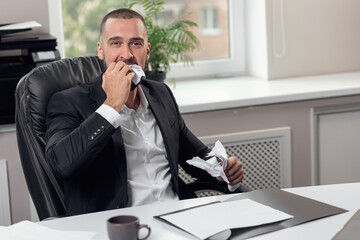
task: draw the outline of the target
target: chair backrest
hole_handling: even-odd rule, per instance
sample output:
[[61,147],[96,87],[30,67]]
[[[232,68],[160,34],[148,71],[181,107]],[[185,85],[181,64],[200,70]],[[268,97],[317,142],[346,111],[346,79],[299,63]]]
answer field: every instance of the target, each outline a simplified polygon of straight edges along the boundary
[[103,64],[96,56],[88,56],[69,59],[62,59],[36,68],[22,78],[17,85],[15,93],[16,108],[15,117],[18,146],[23,170],[28,188],[40,219],[59,216],[65,214],[65,208],[62,184],[53,174],[45,158],[45,143],[44,139],[46,128],[46,114],[48,101],[54,93],[78,85],[93,81],[104,69]]

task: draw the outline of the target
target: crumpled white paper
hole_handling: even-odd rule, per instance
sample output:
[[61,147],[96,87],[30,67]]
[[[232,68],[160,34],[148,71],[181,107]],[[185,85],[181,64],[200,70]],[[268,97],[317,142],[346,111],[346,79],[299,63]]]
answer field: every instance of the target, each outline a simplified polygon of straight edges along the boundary
[[143,76],[144,78],[145,76],[145,74],[142,68],[139,66],[135,64],[129,66],[131,67],[135,74],[136,75],[132,78],[132,82],[136,85],[138,85],[140,82]]
[[[207,160],[202,159],[198,157],[195,157],[190,160],[185,161],[189,164],[204,170],[208,172],[211,176],[216,177],[221,177],[224,181],[228,183],[228,188],[230,191],[234,191],[242,184],[240,183],[234,185],[230,185],[227,177],[225,174],[224,170],[226,170],[228,157],[225,149],[219,140],[217,140],[214,147],[207,156],[211,157],[211,158]],[[221,162],[223,162],[223,165],[220,165]]]

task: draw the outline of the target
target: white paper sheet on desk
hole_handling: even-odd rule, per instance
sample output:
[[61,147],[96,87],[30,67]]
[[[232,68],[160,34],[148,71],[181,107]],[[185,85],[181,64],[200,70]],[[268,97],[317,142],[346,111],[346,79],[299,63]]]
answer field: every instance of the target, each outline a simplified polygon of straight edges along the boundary
[[[224,171],[226,169],[228,156],[227,155],[225,148],[223,146],[220,141],[216,141],[216,142],[211,152],[207,155],[212,157],[207,160],[205,160],[198,157],[195,157],[190,160],[185,161],[189,164],[204,170],[208,172],[211,176],[216,177],[221,177],[225,182],[229,183],[229,181]],[[237,183],[239,184],[232,185],[228,184],[228,188],[230,191],[234,191],[238,188],[240,187],[241,183]],[[219,161],[217,160],[223,161],[223,163],[221,166]]]
[[242,228],[246,227],[257,226],[264,224],[276,222],[292,218],[293,216],[278,210],[272,208],[249,199],[243,199],[241,200],[209,204],[166,215],[166,214],[160,217],[189,233],[201,239],[205,239],[216,234],[228,229]]
[[92,232],[68,231],[54,230],[40,225],[29,221],[23,221],[7,227],[0,227],[0,239],[3,240],[47,240],[51,239],[52,240],[88,240],[92,238],[96,233]]

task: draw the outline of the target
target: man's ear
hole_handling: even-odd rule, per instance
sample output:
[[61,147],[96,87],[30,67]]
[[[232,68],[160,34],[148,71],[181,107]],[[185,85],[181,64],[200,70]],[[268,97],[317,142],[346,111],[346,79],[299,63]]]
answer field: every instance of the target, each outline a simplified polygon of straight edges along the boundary
[[97,50],[99,59],[102,60],[104,59],[103,53],[102,46],[100,42],[98,42],[97,45]]
[[149,59],[150,55],[151,44],[149,42],[148,44],[146,52],[147,50],[147,61]]

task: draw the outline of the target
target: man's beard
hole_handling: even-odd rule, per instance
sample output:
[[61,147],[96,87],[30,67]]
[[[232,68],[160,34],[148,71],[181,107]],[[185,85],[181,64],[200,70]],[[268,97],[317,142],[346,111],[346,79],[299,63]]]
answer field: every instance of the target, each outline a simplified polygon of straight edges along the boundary
[[[144,80],[145,78],[144,76],[140,81],[139,83],[135,85],[132,80],[131,84],[131,88],[130,91],[133,91],[140,83],[141,81],[142,83],[143,78]],[[105,67],[105,72],[106,70],[109,66],[106,61],[106,57],[104,52],[102,52],[103,56],[103,60],[102,60]],[[125,64],[130,65],[134,64],[139,65],[134,61],[123,61]],[[118,62],[117,60],[116,63]]]

